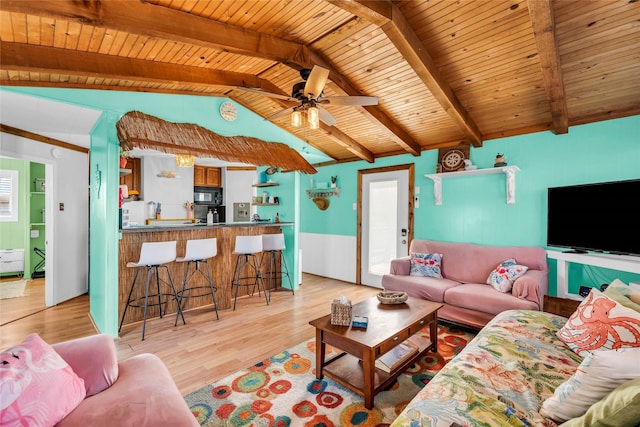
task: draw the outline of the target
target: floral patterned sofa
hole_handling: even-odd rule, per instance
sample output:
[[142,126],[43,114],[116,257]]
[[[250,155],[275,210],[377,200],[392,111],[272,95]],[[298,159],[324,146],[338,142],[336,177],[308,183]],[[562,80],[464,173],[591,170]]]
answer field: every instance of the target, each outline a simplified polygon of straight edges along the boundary
[[[410,426],[450,427],[485,426],[556,426],[564,422],[563,426],[640,426],[640,340],[640,312],[618,305],[606,314],[610,317],[604,320],[594,313],[594,298],[610,298],[594,290],[592,299],[586,298],[570,319],[549,313],[530,310],[510,310],[500,313],[485,326],[472,341],[433,378],[409,403],[394,421],[391,427]],[[592,349],[583,352],[570,337],[582,339],[591,326],[588,321],[597,319],[597,333],[587,332],[588,338],[580,344]],[[601,342],[599,335],[605,329],[610,339]],[[592,351],[594,342],[601,344],[597,351]],[[604,417],[608,423],[595,423]]]

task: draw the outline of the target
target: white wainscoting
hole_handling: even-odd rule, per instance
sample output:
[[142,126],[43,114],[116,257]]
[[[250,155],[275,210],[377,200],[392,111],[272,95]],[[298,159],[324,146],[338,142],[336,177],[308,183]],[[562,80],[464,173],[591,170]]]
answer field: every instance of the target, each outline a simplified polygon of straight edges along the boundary
[[309,233],[300,233],[300,248],[302,252],[302,270],[303,272],[349,282],[355,283],[356,275],[356,236],[333,235]]

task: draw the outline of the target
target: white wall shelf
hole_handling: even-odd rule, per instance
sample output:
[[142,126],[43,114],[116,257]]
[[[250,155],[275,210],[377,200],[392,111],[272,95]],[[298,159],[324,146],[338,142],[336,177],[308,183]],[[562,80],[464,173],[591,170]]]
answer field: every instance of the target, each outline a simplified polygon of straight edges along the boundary
[[272,182],[267,182],[265,183],[261,183],[253,184],[252,187],[260,187],[258,188],[267,187],[278,186],[279,184],[280,183]]
[[507,204],[515,204],[515,172],[521,170],[516,166],[505,166],[503,167],[499,167],[451,172],[445,173],[427,174],[424,176],[434,181],[434,197],[436,205],[442,205],[442,184],[441,180],[444,178],[451,178],[469,176],[504,173],[506,181],[506,200]]
[[557,259],[557,297],[578,300],[583,298],[578,295],[568,293],[568,263],[577,263],[587,265],[640,274],[640,257],[623,255],[580,253],[565,252],[553,250],[547,250],[547,254],[548,258]]

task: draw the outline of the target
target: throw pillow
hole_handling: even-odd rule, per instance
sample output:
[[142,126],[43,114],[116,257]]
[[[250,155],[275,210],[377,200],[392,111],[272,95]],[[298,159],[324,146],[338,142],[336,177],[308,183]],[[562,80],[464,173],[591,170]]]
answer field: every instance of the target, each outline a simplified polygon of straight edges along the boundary
[[584,358],[588,352],[596,350],[606,350],[633,347],[640,347],[640,313],[634,311],[621,305],[594,288],[571,316],[566,323],[557,333],[558,338],[564,342],[575,352]]
[[503,293],[510,292],[516,279],[523,275],[528,269],[528,267],[523,265],[518,265],[515,259],[511,258],[500,263],[490,274],[487,279],[486,283],[491,285],[498,291]]
[[599,401],[605,396],[620,385],[640,376],[640,348],[618,350],[602,350],[587,354],[573,376],[556,388],[554,394],[543,402],[540,414],[557,422],[563,422],[583,415],[589,407]]
[[0,380],[2,396],[0,404],[0,425],[13,426],[52,426],[56,424],[77,407],[85,397],[86,393],[83,380],[76,375],[71,368],[53,348],[41,339],[39,335],[32,333],[20,344],[0,353]]
[[618,279],[615,279],[607,288],[604,292],[604,296],[605,295],[621,304],[626,307],[640,313],[640,304],[638,304],[631,299],[633,292],[630,287]]
[[626,382],[616,388],[604,398],[593,405],[582,416],[568,420],[562,427],[637,427],[640,416],[640,377],[636,379]]
[[425,254],[421,253],[411,253],[410,268],[410,276],[420,276],[436,278],[442,278],[441,268],[442,254],[438,253],[429,253]]

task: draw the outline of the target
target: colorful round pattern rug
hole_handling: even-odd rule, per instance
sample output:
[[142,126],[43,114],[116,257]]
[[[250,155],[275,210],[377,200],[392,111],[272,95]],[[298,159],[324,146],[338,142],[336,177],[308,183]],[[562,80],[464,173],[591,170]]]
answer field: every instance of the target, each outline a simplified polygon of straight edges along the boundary
[[[438,325],[438,353],[428,353],[407,370],[386,390],[376,395],[373,410],[365,409],[363,398],[355,393],[326,377],[322,380],[315,379],[315,339],[311,339],[189,394],[184,397],[201,426],[214,427],[220,426],[291,427],[377,427],[388,426],[418,392],[450,360],[464,348],[474,335],[446,325]],[[335,357],[340,351],[327,345],[327,358]],[[428,337],[428,328],[417,333]]]

